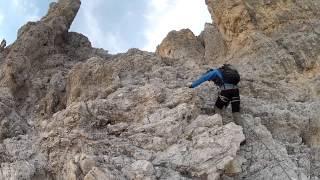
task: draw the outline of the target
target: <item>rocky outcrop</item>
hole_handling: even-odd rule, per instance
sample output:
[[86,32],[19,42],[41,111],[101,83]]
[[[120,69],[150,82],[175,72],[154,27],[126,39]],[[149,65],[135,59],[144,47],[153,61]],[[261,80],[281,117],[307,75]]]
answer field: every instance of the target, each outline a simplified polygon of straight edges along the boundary
[[[110,178],[135,179],[139,178],[160,179],[185,178],[190,179],[204,177],[217,178],[235,157],[241,143],[244,139],[241,127],[232,123],[224,125],[220,116],[201,115],[200,100],[184,85],[194,72],[193,60],[191,54],[196,53],[202,56],[205,48],[189,29],[182,33],[188,35],[187,44],[184,40],[177,42],[186,49],[162,59],[154,54],[132,49],[126,53],[112,56],[103,50],[92,48],[89,40],[82,34],[67,32],[80,6],[80,1],[62,0],[51,5],[48,14],[38,22],[30,22],[19,30],[17,41],[10,46],[10,51],[4,60],[1,69],[1,113],[0,156],[1,160],[0,179],[106,179]],[[189,58],[190,64],[174,60],[184,57]],[[169,47],[174,49],[174,43]],[[199,102],[196,106],[193,102]]]
[[217,62],[219,58],[221,58],[225,57],[227,53],[227,49],[225,41],[222,36],[216,24],[212,24],[206,23],[205,26],[204,30],[199,36],[199,38],[204,46],[205,50],[204,57],[206,62],[208,63],[213,62]]
[[3,70],[3,77],[1,81],[1,86],[7,86],[15,94],[20,94],[19,90],[23,88],[26,94],[29,88],[30,90],[30,76],[37,73],[37,71],[44,62],[55,54],[61,53],[62,49],[61,45],[63,42],[70,26],[80,6],[80,1],[73,1],[64,0],[51,4],[51,8],[45,18],[38,22],[30,22],[21,28],[18,33],[17,41],[12,45],[11,50],[7,57]]
[[311,21],[314,21],[319,15],[319,5],[317,2],[310,0],[285,1],[277,1],[271,0],[263,1],[245,0],[246,9],[249,11],[252,21],[258,29],[263,31],[268,34],[276,32],[286,31],[296,29],[291,27],[298,25],[306,25],[310,23],[315,23]]
[[[112,100],[106,99],[107,100],[91,101],[87,103],[77,103],[70,106],[64,111],[54,116],[47,124],[44,128],[52,130],[52,126],[58,128],[50,132],[41,142],[41,147],[43,151],[47,151],[47,148],[57,139],[64,137],[63,149],[61,146],[54,146],[50,148],[56,154],[49,159],[49,164],[53,165],[52,169],[58,170],[64,168],[66,173],[63,177],[69,176],[70,169],[82,169],[79,173],[73,170],[74,177],[89,177],[96,168],[100,169],[102,176],[124,177],[131,179],[139,178],[162,179],[167,179],[187,177],[190,179],[203,176],[218,176],[228,163],[234,159],[240,143],[245,140],[240,127],[232,123],[222,127],[221,117],[217,116],[198,116],[195,120],[190,112],[196,110],[186,104],[182,104],[170,110],[166,108],[160,108],[148,117],[142,119],[132,119],[133,123],[129,121],[125,117],[118,119],[110,114],[113,111],[107,111]],[[60,157],[67,152],[66,158],[71,162],[66,164],[65,161],[61,161]],[[76,153],[80,150],[90,158],[86,158]],[[72,143],[74,151],[69,149]],[[75,114],[78,118],[74,120]],[[70,132],[68,136],[66,131]],[[98,117],[94,119],[91,117]]]
[[79,0],[72,0],[74,1],[66,0],[59,0],[59,2],[58,3],[54,2],[50,4],[50,7],[48,12],[46,16],[40,20],[46,23],[51,24],[54,26],[56,26],[52,24],[55,24],[66,30],[68,30],[70,27],[75,17],[76,16],[81,4],[81,1]]
[[176,31],[171,31],[163,41],[157,48],[156,53],[160,55],[162,57],[174,58],[176,59],[188,57],[189,58],[203,58],[200,56],[203,56],[204,52],[204,47],[191,30],[187,29],[182,29],[184,30]]
[[[18,107],[25,110],[22,114],[29,115],[31,111],[35,110],[42,114],[53,113],[64,108],[66,103],[65,96],[66,75],[71,68],[78,62],[83,61],[93,56],[99,56],[103,58],[109,58],[108,52],[92,48],[90,41],[83,35],[75,33],[69,33],[68,30],[80,6],[80,1],[61,0],[57,3],[52,3],[47,15],[38,22],[30,22],[25,25],[19,30],[16,42],[10,47],[10,51],[4,61],[1,72],[2,76],[0,81],[1,87],[8,88],[16,100],[21,101]],[[38,102],[41,102],[37,108],[29,107]]]
[[295,30],[300,29],[295,26],[301,24],[307,25],[311,23],[314,23],[312,17],[319,17],[319,7],[317,3],[310,0],[288,1],[277,1],[269,0],[265,1],[243,0],[245,1],[237,0],[218,1],[216,0],[206,0],[206,3],[211,14],[213,21],[218,25],[219,29],[225,40],[229,43],[242,41],[249,36],[251,36],[253,31],[262,31],[268,35],[281,32],[282,31]]
[[228,45],[230,49],[239,49],[245,46],[247,46],[251,43],[250,36],[256,29],[253,23],[252,18],[246,6],[245,1],[239,0],[229,0],[225,1],[211,0],[206,0],[206,3],[211,14],[213,20],[217,25],[225,41]]
[[[296,172],[289,176],[300,179],[318,176],[315,171],[319,166],[315,152],[318,148],[318,119],[314,107],[318,106],[319,98],[317,92],[319,73],[317,73],[319,60],[318,24],[312,18],[308,18],[310,13],[319,18],[318,11],[319,4],[309,1],[213,1],[208,0],[207,4],[213,18],[213,24],[210,31],[207,26],[205,31],[199,37],[205,48],[205,59],[212,67],[224,63],[236,64],[243,78],[241,83],[243,98],[244,112],[260,118],[263,125],[270,131],[275,142],[279,141],[286,144],[283,148],[288,150],[282,154],[291,160],[293,164],[284,166],[292,167]],[[263,173],[263,168],[259,168],[242,173],[236,177],[255,179],[264,177],[268,179],[287,178],[275,175]],[[217,39],[208,47],[209,39]],[[207,95],[197,94],[203,98],[212,98]],[[242,165],[242,170],[256,165],[246,166]],[[264,157],[256,157],[265,161]],[[235,166],[239,167],[239,163],[235,162]],[[263,167],[269,166],[261,162]],[[280,171],[275,169],[270,172]],[[258,176],[253,176],[253,171]],[[277,164],[276,168],[282,167]],[[203,35],[207,32],[206,38]],[[247,160],[248,156],[243,158]]]
[[15,137],[22,134],[25,134],[30,128],[25,119],[22,118],[16,110],[15,108],[16,104],[13,97],[10,92],[6,91],[8,90],[4,88],[0,89],[1,96],[0,97],[0,108],[1,106],[0,115],[0,141],[5,140],[3,139]]
[[[319,42],[318,22],[308,18],[311,14],[317,19],[319,6],[314,0],[275,1],[227,0],[223,1],[209,0],[205,1],[213,18],[212,24],[206,24],[203,32],[197,37],[190,30],[172,31],[157,48],[157,52],[153,53],[132,49],[125,53],[110,55],[106,50],[93,48],[88,38],[81,34],[68,31],[71,24],[80,6],[80,0],[61,0],[51,5],[47,15],[38,22],[29,22],[19,30],[17,41],[0,53],[0,179],[23,180],[82,179],[86,180],[111,179],[235,179],[320,179],[319,138],[320,131],[318,109],[320,104],[319,91]],[[195,89],[185,87],[187,83],[195,79],[209,68],[225,63],[234,63],[241,74],[241,95],[243,128],[234,124],[228,109],[221,116],[212,114],[212,108],[219,91],[209,82]]]
[[[304,70],[313,68],[317,60],[318,46],[312,46],[318,44],[318,23],[311,17],[319,17],[319,6],[316,2],[307,0],[305,1],[263,1],[243,0],[245,1],[235,0],[220,1],[212,0],[206,0],[206,3],[212,16],[213,22],[217,25],[224,40],[228,46],[228,50],[232,53],[236,53],[243,48],[253,48],[259,46],[264,41],[268,41],[269,46],[275,47],[279,51],[283,50],[290,55],[294,62],[294,66],[285,67],[288,69],[295,70],[293,69]],[[248,52],[248,49],[243,50]]]
[[301,164],[297,165],[293,159],[291,159],[292,154],[291,149],[287,148],[282,144],[273,139],[272,135],[261,123],[261,118],[254,118],[248,115],[244,118],[245,122],[244,131],[246,135],[246,145],[241,150],[238,158],[242,165],[242,171],[239,176],[239,178],[254,179],[297,179],[306,180],[309,178],[305,175],[309,173],[302,168],[301,168],[302,163],[309,163],[308,159],[304,159],[307,154],[306,152],[299,152],[304,155],[304,158],[298,157],[299,161]]

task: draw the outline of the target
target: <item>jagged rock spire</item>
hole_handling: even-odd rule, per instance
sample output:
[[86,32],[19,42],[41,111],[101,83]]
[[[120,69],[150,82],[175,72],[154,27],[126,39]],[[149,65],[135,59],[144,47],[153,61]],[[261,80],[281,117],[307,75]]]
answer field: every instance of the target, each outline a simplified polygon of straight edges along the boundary
[[30,78],[30,71],[37,71],[43,62],[51,55],[63,50],[63,45],[65,44],[68,31],[81,5],[81,0],[59,0],[57,3],[55,2],[51,4],[47,15],[37,22],[29,22],[19,29],[17,39],[12,46],[10,52],[6,58],[6,61],[4,65],[4,75],[0,81],[0,86],[7,86],[14,92],[25,86]]
[[81,4],[81,1],[79,0],[59,0],[56,4],[56,2],[51,3],[50,6],[49,10],[46,16],[42,18],[42,21],[47,22],[53,21],[54,19],[59,18],[65,18],[66,27],[69,29],[75,17],[76,16]]

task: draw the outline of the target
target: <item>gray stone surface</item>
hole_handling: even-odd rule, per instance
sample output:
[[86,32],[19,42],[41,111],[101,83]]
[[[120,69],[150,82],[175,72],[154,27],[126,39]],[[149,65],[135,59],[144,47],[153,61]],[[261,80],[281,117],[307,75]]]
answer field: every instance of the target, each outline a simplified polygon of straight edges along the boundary
[[[80,7],[80,1],[61,0],[52,4],[47,15],[37,22],[29,22],[19,30],[17,40],[0,53],[0,179],[17,180],[51,180],[58,179],[83,180],[126,179],[208,179],[212,180],[263,179],[295,179],[299,180],[310,179],[315,180],[320,178],[320,167],[319,144],[320,128],[319,109],[320,105],[319,44],[319,5],[316,1],[302,0],[293,1],[207,0],[208,8],[213,18],[213,24],[207,24],[202,34],[197,37],[188,29],[170,32],[154,53],[131,49],[125,53],[110,55],[106,50],[92,48],[90,41],[83,35],[67,31]],[[195,79],[211,67],[216,67],[224,63],[234,63],[241,74],[242,80],[240,84],[243,128],[233,124],[230,107],[221,116],[212,114],[212,109],[219,90],[208,82],[195,89],[186,88],[186,84]]]

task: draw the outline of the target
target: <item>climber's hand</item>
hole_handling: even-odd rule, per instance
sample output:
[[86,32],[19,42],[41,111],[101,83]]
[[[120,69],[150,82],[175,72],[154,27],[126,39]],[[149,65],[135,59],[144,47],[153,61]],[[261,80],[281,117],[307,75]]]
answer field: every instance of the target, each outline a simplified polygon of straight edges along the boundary
[[190,88],[194,88],[192,86],[192,82],[188,82],[190,83],[187,83],[187,87]]

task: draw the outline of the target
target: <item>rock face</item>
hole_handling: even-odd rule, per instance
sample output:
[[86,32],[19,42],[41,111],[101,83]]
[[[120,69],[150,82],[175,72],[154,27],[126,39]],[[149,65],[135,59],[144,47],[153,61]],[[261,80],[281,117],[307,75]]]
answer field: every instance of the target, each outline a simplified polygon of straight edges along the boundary
[[204,31],[200,34],[199,38],[204,46],[205,50],[204,56],[206,63],[215,61],[219,61],[216,59],[218,59],[225,56],[227,52],[227,50],[226,43],[221,34],[216,24],[212,24],[206,23],[205,26]]
[[[0,179],[17,180],[47,180],[62,179],[75,180],[136,179],[206,179],[210,180],[265,179],[320,179],[320,157],[320,122],[319,116],[320,98],[320,76],[319,72],[320,42],[319,32],[320,26],[318,22],[320,3],[311,0],[279,1],[227,0],[223,1],[211,0],[206,1],[213,20],[212,24],[206,24],[203,32],[197,37],[189,30],[171,31],[158,47],[156,53],[143,52],[137,49],[131,49],[124,53],[110,56],[106,50],[93,48],[88,38],[78,33],[68,32],[81,4],[79,0],[61,0],[51,5],[47,15],[37,22],[29,22],[19,30],[17,40],[0,53]],[[233,123],[229,108],[222,116],[209,114],[219,91],[208,82],[196,89],[185,88],[187,83],[197,78],[210,67],[215,67],[224,63],[231,63],[237,65],[242,77],[241,85],[242,117],[245,126],[241,127]]]
[[202,55],[203,57],[204,51],[204,47],[191,30],[187,29],[184,29],[180,31],[171,31],[168,35],[163,41],[157,48],[156,53],[163,57],[173,58],[177,59],[186,57],[195,58],[201,58]]
[[213,0],[206,0],[206,3],[214,21],[218,26],[221,33],[226,42],[230,47],[232,49],[237,49],[247,44],[249,40],[248,37],[255,29],[252,19],[246,5],[246,2],[241,0],[229,0],[225,1]]

